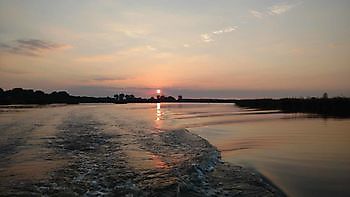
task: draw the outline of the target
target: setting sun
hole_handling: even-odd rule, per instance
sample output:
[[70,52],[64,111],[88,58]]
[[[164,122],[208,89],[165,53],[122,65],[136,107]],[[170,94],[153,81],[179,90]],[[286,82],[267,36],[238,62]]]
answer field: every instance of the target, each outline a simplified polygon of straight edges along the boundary
[[158,88],[156,91],[157,94],[160,94],[161,92],[160,88],[159,90]]

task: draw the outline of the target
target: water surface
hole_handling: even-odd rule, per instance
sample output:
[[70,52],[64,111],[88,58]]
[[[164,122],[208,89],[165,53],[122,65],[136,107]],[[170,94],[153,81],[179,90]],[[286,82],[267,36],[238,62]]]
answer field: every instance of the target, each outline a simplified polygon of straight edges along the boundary
[[[248,110],[239,108],[231,104],[162,104],[157,106],[153,122],[158,129],[187,128],[191,131],[205,138],[222,151],[223,160],[233,163],[256,169],[291,196],[328,196],[332,195],[349,196],[350,192],[348,185],[350,181],[350,119],[336,119],[332,118],[326,119],[305,114],[286,114],[273,111]],[[144,107],[134,105],[133,109],[137,111]]]
[[[256,169],[291,196],[328,196],[332,195],[349,196],[350,192],[348,185],[350,181],[350,119],[326,119],[313,117],[303,114],[286,114],[273,111],[248,110],[239,108],[232,104],[171,104],[163,103],[161,104],[137,104],[117,105],[111,104],[58,106],[34,108],[0,108],[0,129],[1,133],[0,142],[1,151],[0,170],[3,177],[24,177],[39,178],[46,173],[66,162],[63,158],[47,157],[55,153],[39,144],[50,142],[51,137],[57,134],[57,128],[65,118],[77,114],[82,114],[99,121],[107,128],[103,130],[113,133],[116,129],[125,131],[127,135],[138,132],[151,133],[181,128],[185,128],[205,138],[222,152],[223,160],[233,163]],[[151,166],[156,165],[164,168],[164,164],[153,155],[140,153],[138,147],[128,147],[130,158],[135,158],[132,163],[137,167],[146,167],[142,164],[149,157],[147,165]],[[138,157],[141,162],[136,162]]]

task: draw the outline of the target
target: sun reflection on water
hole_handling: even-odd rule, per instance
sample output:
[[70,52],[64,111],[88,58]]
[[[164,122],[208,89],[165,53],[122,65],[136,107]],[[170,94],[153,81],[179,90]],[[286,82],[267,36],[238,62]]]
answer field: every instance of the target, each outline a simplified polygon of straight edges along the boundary
[[169,165],[163,161],[162,161],[160,156],[158,155],[152,154],[151,157],[154,163],[154,165],[156,168],[167,169],[169,168]]
[[155,124],[155,128],[160,129],[162,128],[162,123],[161,119],[162,121],[162,116],[161,105],[162,104],[158,103],[156,105],[156,113]]
[[156,119],[158,122],[161,118],[161,114],[162,116],[161,111],[161,104],[159,103],[157,103],[156,108]]

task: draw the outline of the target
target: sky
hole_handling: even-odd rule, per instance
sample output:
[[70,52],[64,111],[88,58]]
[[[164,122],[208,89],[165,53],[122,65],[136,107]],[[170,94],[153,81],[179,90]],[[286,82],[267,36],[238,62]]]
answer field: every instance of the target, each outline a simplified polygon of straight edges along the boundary
[[175,0],[62,0],[58,1],[36,0],[0,0],[0,88],[7,89],[18,87],[44,90],[49,92],[55,90],[65,90],[74,95],[109,96],[121,91],[139,96],[153,96],[156,89],[161,89],[164,94],[189,97],[242,98],[320,96],[326,91],[331,96],[350,96],[350,1],[346,0]]

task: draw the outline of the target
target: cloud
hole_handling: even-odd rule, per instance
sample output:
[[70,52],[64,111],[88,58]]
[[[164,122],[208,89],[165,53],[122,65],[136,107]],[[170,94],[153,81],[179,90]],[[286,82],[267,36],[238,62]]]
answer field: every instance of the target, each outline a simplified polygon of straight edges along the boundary
[[149,31],[141,29],[115,29],[116,32],[119,32],[127,36],[132,38],[136,38],[145,36],[149,34]]
[[21,55],[34,56],[38,56],[42,55],[47,52],[63,49],[71,48],[71,46],[69,45],[55,43],[53,42],[45,41],[37,39],[18,39],[13,42],[8,44],[2,43],[0,43],[0,50],[9,53]]
[[188,44],[183,44],[183,47],[187,48],[191,46]]
[[222,29],[214,31],[212,33],[217,35],[225,33],[229,33],[236,30],[237,28],[237,26],[233,26],[235,27],[229,27]]
[[249,13],[254,17],[259,19],[263,18],[267,16],[275,16],[283,14],[287,12],[301,3],[292,4],[284,3],[279,3],[281,4],[276,4],[270,7],[265,11],[250,10]]
[[106,28],[120,34],[122,34],[130,38],[141,38],[146,36],[150,34],[151,33],[151,29],[149,25],[144,24],[135,26],[136,25],[128,24],[130,25],[124,24],[117,24],[114,22],[110,23],[105,24]]
[[278,4],[280,5],[275,5],[269,8],[268,14],[273,15],[279,15],[284,13],[288,11],[297,5],[285,4]]
[[207,33],[203,34],[201,34],[201,40],[204,42],[210,42],[214,41],[211,35]]
[[260,18],[259,19],[264,17],[266,15],[264,13],[254,10],[250,10],[250,14],[256,18]]
[[223,30],[216,30],[218,31],[214,31],[211,33],[216,34],[222,34],[223,32]]
[[210,32],[212,33],[207,33],[201,34],[201,38],[202,42],[206,42],[207,43],[212,42],[214,41],[214,37],[217,36],[218,36],[222,34],[229,33],[237,30],[239,28],[236,26],[231,26],[221,29]]
[[237,28],[237,26],[233,26],[235,27],[229,27],[224,29],[224,33],[228,33],[236,30]]

